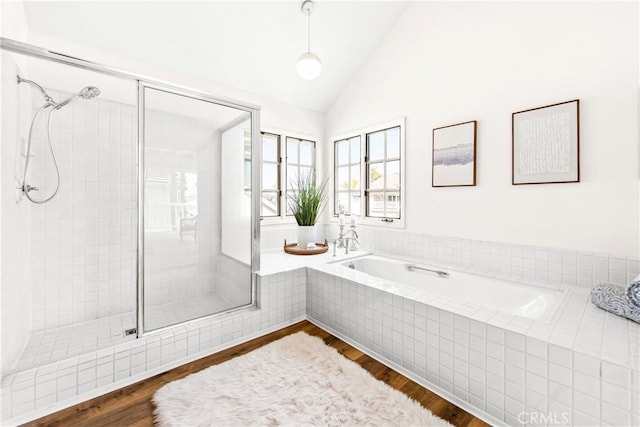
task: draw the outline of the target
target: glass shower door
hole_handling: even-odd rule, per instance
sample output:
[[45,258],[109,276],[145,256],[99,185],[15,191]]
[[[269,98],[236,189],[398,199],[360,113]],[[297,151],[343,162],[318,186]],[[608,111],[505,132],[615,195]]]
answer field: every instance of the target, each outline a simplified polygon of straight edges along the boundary
[[171,92],[158,87],[140,86],[141,149],[143,193],[141,211],[143,228],[139,244],[142,249],[139,263],[142,275],[139,279],[139,320],[141,333],[253,304],[253,295],[251,261],[252,236],[251,193],[251,112],[210,101],[194,95]]

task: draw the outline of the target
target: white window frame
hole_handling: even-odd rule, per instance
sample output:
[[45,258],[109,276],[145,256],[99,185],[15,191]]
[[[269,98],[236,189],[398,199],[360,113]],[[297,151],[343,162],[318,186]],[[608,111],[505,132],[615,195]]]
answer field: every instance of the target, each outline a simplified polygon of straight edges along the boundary
[[[335,142],[342,140],[360,136],[361,175],[360,180],[361,203],[360,210],[360,215],[356,217],[356,222],[361,225],[388,228],[405,228],[406,218],[406,175],[405,134],[405,117],[369,126],[349,132],[340,134],[331,138],[332,162],[333,172],[331,175],[331,215],[329,223],[338,223],[338,217],[335,213],[337,208],[336,203],[335,185],[336,165],[337,154]],[[381,217],[366,217],[366,196],[365,194],[367,174],[365,158],[366,154],[366,135],[387,129],[400,126],[400,219],[393,218],[393,222],[384,222]]]
[[353,159],[351,155],[351,144],[349,143],[348,149],[349,151],[349,162],[342,165],[337,164],[338,157],[337,146],[338,142],[346,141],[349,142],[354,139],[359,139],[360,151],[363,148],[362,139],[360,134],[356,134],[351,137],[340,139],[333,141],[333,163],[334,167],[333,174],[333,207],[332,216],[336,216],[337,202],[339,200],[338,193],[344,193],[348,194],[350,207],[351,205],[351,193],[356,193],[360,195],[360,206],[362,206],[362,180],[361,182],[362,174],[362,170],[360,170],[360,176],[358,176],[359,182],[357,190],[352,190],[349,183],[349,188],[346,190],[339,190],[336,180],[337,174],[339,167],[347,167],[349,170],[349,178],[354,179],[351,175],[351,167],[357,165],[362,169],[362,153],[360,152],[359,158]]
[[[287,138],[293,138],[299,140],[309,141],[314,143],[313,161],[313,168],[315,173],[316,179],[318,179],[319,161],[320,156],[318,150],[320,138],[312,135],[296,132],[263,126],[260,133],[266,133],[280,136],[280,162],[279,179],[281,192],[279,197],[280,209],[280,216],[261,217],[261,226],[276,225],[282,225],[297,224],[293,215],[287,215],[287,191],[288,187],[287,176],[287,169],[286,148]],[[260,161],[262,169],[262,157]]]
[[[276,162],[270,161],[265,162],[262,151],[261,152],[261,186],[260,190],[261,208],[260,216],[264,219],[273,218],[279,218],[282,213],[282,205],[281,200],[283,191],[282,184],[282,169],[283,165],[282,158],[282,139],[281,135],[272,132],[260,131],[261,139],[261,150],[263,145],[262,144],[265,134],[271,136],[276,137],[277,144],[276,153]],[[278,187],[274,190],[266,190],[263,188],[262,177],[262,169],[265,163],[276,165],[277,175],[276,181]],[[262,216],[262,205],[263,201],[262,197],[265,192],[276,194],[278,210],[278,214],[270,216]]]

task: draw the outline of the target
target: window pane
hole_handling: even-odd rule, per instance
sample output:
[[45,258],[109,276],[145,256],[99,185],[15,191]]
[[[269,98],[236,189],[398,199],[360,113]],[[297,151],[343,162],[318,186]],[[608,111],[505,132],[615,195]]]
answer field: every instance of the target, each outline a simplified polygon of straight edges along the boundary
[[289,190],[287,192],[286,211],[286,215],[291,216],[293,215],[292,212],[290,201],[293,196],[294,198],[297,193],[297,191]]
[[337,161],[338,165],[344,165],[349,163],[349,144],[347,140],[343,140],[336,143],[337,157]]
[[368,175],[369,189],[383,189],[385,184],[384,175],[384,163],[379,163],[368,164]]
[[337,186],[337,190],[348,190],[350,185],[349,180],[349,167],[339,167],[337,170],[337,181],[336,179]]
[[313,169],[309,167],[300,167],[300,172],[298,172],[302,175],[300,176],[307,177],[313,172]]
[[374,193],[369,193],[369,197],[368,210],[367,216],[376,217],[385,217],[384,210],[384,193],[380,192],[376,192]]
[[261,215],[264,216],[278,216],[278,194],[274,192],[262,192]]
[[384,216],[398,218],[400,217],[400,192],[387,192],[386,195],[386,215]]
[[263,154],[262,152],[263,161],[267,161],[276,162],[278,161],[277,156],[277,142],[278,140],[276,136],[268,135],[263,135],[262,139],[263,143]]
[[386,167],[386,189],[400,189],[400,161],[393,161],[391,162],[387,162]]
[[368,135],[368,156],[370,161],[380,160],[384,158],[384,131],[373,133]]
[[351,192],[350,195],[350,213],[351,215],[360,216],[360,203],[361,197],[359,192]]
[[400,158],[400,132],[398,127],[391,129],[387,131],[387,149],[386,158]]
[[304,141],[300,142],[300,157],[299,162],[301,165],[305,165],[312,166],[313,164],[313,143]]
[[278,189],[277,180],[277,164],[270,164],[266,163],[262,165],[263,175],[262,179],[263,189],[267,190],[268,189]]
[[349,214],[349,194],[351,193],[345,192],[339,192],[338,195],[338,200],[337,213],[345,214]]
[[359,164],[357,165],[351,166],[351,189],[354,190],[360,189],[360,166]]
[[287,138],[287,162],[290,163],[298,163],[298,145],[297,140],[291,138]]
[[351,158],[350,163],[356,163],[360,161],[360,137],[356,137],[349,140],[351,148]]
[[287,166],[287,172],[286,176],[287,182],[287,188],[297,188],[298,178],[298,167],[296,166]]

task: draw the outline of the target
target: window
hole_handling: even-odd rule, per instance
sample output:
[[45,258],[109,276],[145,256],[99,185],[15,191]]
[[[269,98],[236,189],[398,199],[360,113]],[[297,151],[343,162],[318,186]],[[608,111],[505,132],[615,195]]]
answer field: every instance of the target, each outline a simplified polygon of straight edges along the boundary
[[335,155],[334,181],[335,185],[334,192],[334,215],[343,214],[360,216],[361,210],[361,136],[357,136],[336,141],[334,149]]
[[402,208],[404,200],[403,188],[404,178],[404,139],[403,134],[404,118],[373,127],[362,129],[344,137],[334,138],[334,215],[343,214],[360,217],[366,225],[387,225],[395,227],[403,227]]
[[288,194],[296,190],[296,184],[300,173],[315,173],[315,142],[308,139],[294,137],[279,133],[269,132],[262,132],[262,167],[261,218],[278,218],[291,215],[288,206]]
[[287,215],[292,215],[288,205],[289,195],[297,190],[298,177],[302,174],[302,176],[315,172],[315,142],[291,137],[286,137],[287,144],[286,153],[286,169],[287,195],[285,201]]
[[281,194],[280,179],[280,165],[281,161],[280,150],[280,137],[279,135],[262,132],[262,178],[261,217],[276,217],[280,215],[280,198]]
[[391,128],[366,134],[366,154],[365,158],[366,168],[366,216],[381,218],[400,218],[400,200],[401,178],[400,149],[400,125]]

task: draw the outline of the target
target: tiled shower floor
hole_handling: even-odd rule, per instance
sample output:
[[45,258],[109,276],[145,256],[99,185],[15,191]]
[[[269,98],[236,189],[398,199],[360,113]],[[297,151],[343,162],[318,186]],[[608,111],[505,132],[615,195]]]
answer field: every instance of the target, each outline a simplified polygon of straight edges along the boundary
[[[137,327],[135,311],[124,314],[101,318],[57,328],[39,331],[32,333],[23,353],[12,371],[17,372],[33,368],[100,349],[106,348],[130,340],[136,340],[136,335],[125,336],[125,330]],[[227,300],[216,293],[207,293],[188,300],[150,307],[147,311],[145,319],[145,329],[150,330],[219,312],[229,309],[231,305]]]

